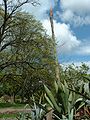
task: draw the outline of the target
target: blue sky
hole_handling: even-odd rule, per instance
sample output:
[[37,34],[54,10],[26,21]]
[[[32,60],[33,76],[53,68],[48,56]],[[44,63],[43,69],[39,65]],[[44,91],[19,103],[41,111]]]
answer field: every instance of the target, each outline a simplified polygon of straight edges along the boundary
[[25,11],[27,11],[34,15],[36,18],[36,19],[41,21],[44,27],[47,31],[47,34],[51,35],[51,31],[49,18],[49,14],[48,14],[50,9],[51,3],[53,7],[54,17],[54,24],[55,34],[57,46],[57,51],[58,59],[61,64],[75,63],[80,64],[80,62],[84,62],[90,65],[90,32],[89,34],[90,28],[90,0],[39,0],[41,5],[36,7],[34,7],[30,5],[24,6]]
[[[59,60],[61,63],[66,62],[64,63],[69,62],[84,62],[89,63],[90,59],[90,32],[89,34],[90,30],[90,22],[88,22],[90,19],[90,10],[88,5],[90,2],[90,0],[82,0],[84,1],[78,0],[80,1],[76,0],[67,0],[65,3],[65,0],[61,0],[61,1],[59,0],[58,4],[56,8],[58,12],[57,19],[58,22],[62,22],[62,23],[64,22],[65,24],[69,24],[71,29],[72,30],[74,34],[77,38],[81,42],[79,46],[76,47],[76,50],[72,48],[72,52],[68,52],[59,54],[58,56]],[[72,15],[69,15],[71,13],[73,14],[73,19],[72,16]],[[63,17],[63,16],[65,17],[60,19],[58,18]],[[84,20],[87,18],[88,16],[88,20]],[[57,9],[58,7],[59,9],[59,10]],[[66,16],[66,17],[64,16],[65,14]],[[74,22],[77,21],[77,23]],[[70,13],[67,12],[69,11]],[[68,17],[70,16],[70,18]],[[74,19],[75,17],[75,21]],[[79,17],[79,21],[78,19]],[[60,15],[61,14],[63,15]],[[76,51],[78,52],[75,52]]]

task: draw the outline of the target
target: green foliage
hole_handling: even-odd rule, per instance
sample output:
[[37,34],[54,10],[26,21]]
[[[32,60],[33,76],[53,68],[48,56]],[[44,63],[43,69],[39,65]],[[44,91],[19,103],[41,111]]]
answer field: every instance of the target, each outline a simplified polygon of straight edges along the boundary
[[21,104],[15,103],[17,104],[5,103],[0,103],[0,109],[3,108],[22,108],[26,105],[25,104]]
[[[50,105],[55,107],[55,108],[60,114],[61,110],[59,106],[58,106],[51,91],[44,85],[45,90],[47,94],[49,97],[49,98],[46,96],[46,98],[50,104]],[[49,99],[50,98],[50,101]]]
[[15,119],[17,116],[17,114],[0,114],[0,118],[3,120],[11,119]]
[[45,116],[46,112],[41,108],[35,104],[35,103],[34,101],[34,105],[31,111],[31,120],[43,120],[43,119]]
[[19,113],[17,117],[16,116],[17,120],[31,120],[30,117],[30,113]]
[[[34,96],[32,96],[33,104],[30,109],[31,109],[30,113],[24,113],[24,112],[23,113],[19,113],[18,117],[17,118],[18,120],[43,120],[44,117],[45,117],[46,111],[44,109],[42,109],[42,107],[39,104],[42,104],[40,103],[41,100],[39,101],[38,106],[36,103]],[[27,109],[27,106],[24,108]],[[40,98],[41,99],[41,98]]]
[[[84,64],[83,63],[80,67],[76,67],[73,65],[72,65],[68,67],[63,69],[61,67],[60,76],[61,80],[60,82],[58,81],[54,83],[55,87],[53,88],[54,90],[51,89],[51,92],[50,89],[45,86],[45,89],[46,93],[45,97],[48,103],[54,111],[54,113],[53,113],[56,119],[62,119],[71,120],[75,119],[73,118],[75,114],[83,108],[87,106],[90,106],[90,87],[89,89],[90,83],[89,83],[90,81],[88,72],[89,68]],[[58,105],[59,109],[61,109],[61,112],[59,112],[57,108],[56,108],[54,104]],[[53,91],[55,92],[52,92]],[[52,96],[54,97],[51,97]]]
[[57,82],[59,83],[55,82],[56,93],[55,91],[54,95],[55,94],[54,96],[49,89],[44,85],[46,93],[47,93],[47,97],[46,95],[45,97],[47,101],[54,110],[54,116],[57,118],[61,118],[59,119],[63,118],[61,119],[67,118],[69,120],[73,120],[73,113],[74,105],[73,107],[75,99],[75,94],[73,92],[69,91],[68,86],[65,80],[63,85],[63,83],[61,83]]
[[82,82],[86,82],[85,77],[83,76],[87,76],[89,69],[89,67],[83,63],[82,62],[81,66],[76,66],[73,64],[72,64],[68,66],[63,68],[61,65],[60,69],[61,67],[60,71],[61,81],[64,82],[62,81],[66,80],[70,88],[74,87],[75,89],[79,89],[82,83]]
[[[30,100],[30,96],[34,93],[41,90],[42,88],[43,83],[50,85],[52,85],[53,81],[55,78],[55,73],[54,58],[52,54],[53,44],[52,46],[52,41],[50,37],[46,35],[45,31],[42,26],[42,24],[38,21],[31,15],[27,14],[29,13],[16,12],[12,18],[13,19],[9,19],[10,24],[8,24],[5,26],[9,28],[8,29],[6,32],[6,37],[7,38],[3,39],[4,46],[1,46],[1,48],[3,48],[0,52],[0,83],[3,90],[1,88],[1,97],[3,94],[7,94],[11,96],[14,95],[12,96],[20,95],[22,98],[22,100],[25,96],[28,100],[29,101]],[[8,38],[8,42],[7,40]]]

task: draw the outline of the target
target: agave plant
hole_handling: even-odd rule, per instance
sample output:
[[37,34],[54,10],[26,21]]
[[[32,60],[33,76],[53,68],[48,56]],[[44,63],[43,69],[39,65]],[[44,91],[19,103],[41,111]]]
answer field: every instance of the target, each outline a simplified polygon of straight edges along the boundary
[[19,113],[17,117],[17,120],[31,120],[30,115],[30,113],[26,113],[22,112],[23,113]]
[[[83,82],[83,83],[80,90],[77,92],[78,91],[73,91],[79,94],[80,96],[81,94],[81,98],[77,99],[75,103],[76,112],[77,111],[78,111],[80,116],[85,117],[89,117],[90,119],[90,107],[89,109],[90,105],[90,85],[89,81],[85,81],[87,82]],[[86,78],[87,80],[87,77],[85,77]],[[82,92],[83,90],[83,94]],[[88,79],[89,79],[90,78],[88,78]],[[81,111],[83,112],[80,112]]]
[[[18,117],[16,118],[19,120],[43,120],[44,116],[45,118],[46,111],[43,109],[45,105],[38,105],[41,104],[41,99],[40,97],[39,104],[37,105],[35,100],[34,97],[35,96],[32,96],[33,104],[31,107],[31,109],[30,113],[22,112],[24,113],[19,113]],[[29,105],[26,105],[24,109],[26,109],[30,107]],[[43,107],[42,108],[42,106],[43,106]]]
[[[31,111],[31,120],[43,120],[44,117],[46,113],[39,105],[37,105],[35,101],[34,96],[32,96],[32,97],[34,104]],[[40,104],[40,103],[39,102],[39,104]]]
[[75,93],[71,91],[68,89],[68,85],[67,84],[65,80],[64,83],[57,82],[59,83],[55,82],[55,95],[53,95],[53,93],[49,90],[47,86],[45,84],[44,86],[46,93],[45,97],[50,106],[54,109],[54,116],[56,119],[60,119],[61,120],[61,119],[66,120],[73,120],[74,107],[73,104],[74,106],[75,97]]
[[90,112],[88,112],[88,107],[89,105],[90,107],[90,86],[89,88],[90,84],[90,80],[88,77],[89,81],[87,82],[83,82],[80,86],[78,90],[78,91],[74,88],[70,89],[67,83],[65,82],[67,81],[62,82],[64,83],[58,82],[55,81],[55,93],[51,93],[53,92],[45,85],[44,86],[46,92],[45,97],[47,101],[51,107],[53,110],[54,108],[54,113],[53,113],[56,119],[69,120],[73,120],[73,117],[76,117],[74,116],[77,112],[78,111],[82,110],[80,109],[84,107],[85,107],[85,110],[86,108],[88,113],[89,113],[90,116]]

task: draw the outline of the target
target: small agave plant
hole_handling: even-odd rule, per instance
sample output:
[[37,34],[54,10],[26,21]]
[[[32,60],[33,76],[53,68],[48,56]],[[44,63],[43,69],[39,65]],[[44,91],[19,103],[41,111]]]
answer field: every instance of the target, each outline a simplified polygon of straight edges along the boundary
[[[41,106],[37,105],[35,101],[34,96],[32,96],[33,103],[30,113],[19,113],[18,118],[17,116],[17,120],[43,120],[43,118],[44,118],[46,113],[45,110],[42,109],[43,106],[43,108],[44,108],[43,104],[41,108]],[[25,110],[27,107],[28,106],[25,106]],[[28,107],[30,107],[29,105]],[[40,101],[41,101],[41,100],[40,99]],[[40,104],[40,103],[39,102],[39,104]]]
[[19,113],[17,117],[17,120],[31,120],[30,117],[30,113],[25,113],[21,112],[23,113]]
[[[36,104],[34,97],[32,95],[32,97],[34,104],[31,111],[31,120],[43,120],[44,117],[46,113],[45,110],[43,110],[40,106]],[[41,104],[40,102],[39,104]]]

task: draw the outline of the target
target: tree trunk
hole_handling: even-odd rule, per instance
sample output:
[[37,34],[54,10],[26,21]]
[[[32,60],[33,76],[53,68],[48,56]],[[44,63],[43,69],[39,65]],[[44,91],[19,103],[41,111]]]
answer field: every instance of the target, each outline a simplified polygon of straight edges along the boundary
[[14,103],[15,103],[15,94],[13,92],[13,95],[11,97],[11,102]]
[[24,97],[21,97],[21,103],[24,103]]

